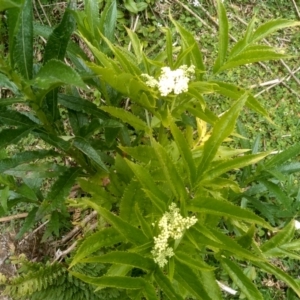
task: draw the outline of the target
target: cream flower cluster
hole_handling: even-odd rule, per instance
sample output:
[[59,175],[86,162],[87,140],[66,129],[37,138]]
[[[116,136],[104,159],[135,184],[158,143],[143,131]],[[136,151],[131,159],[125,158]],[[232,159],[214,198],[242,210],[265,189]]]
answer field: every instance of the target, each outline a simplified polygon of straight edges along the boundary
[[191,65],[189,68],[185,65],[181,65],[177,70],[172,70],[168,67],[163,67],[162,72],[158,81],[153,77],[146,74],[141,74],[146,80],[147,85],[152,88],[157,87],[159,91],[162,96],[166,96],[172,92],[177,95],[188,90],[188,84],[191,78],[195,72],[195,66]]
[[158,224],[158,226],[161,232],[157,237],[154,237],[154,246],[151,252],[154,258],[154,260],[160,267],[164,267],[165,264],[167,264],[167,258],[173,257],[174,253],[173,248],[169,247],[168,240],[172,238],[176,240],[181,238],[185,230],[194,225],[197,221],[197,217],[190,217],[184,218],[180,215],[179,208],[177,208],[175,203],[172,203],[169,207],[169,212],[165,212]]

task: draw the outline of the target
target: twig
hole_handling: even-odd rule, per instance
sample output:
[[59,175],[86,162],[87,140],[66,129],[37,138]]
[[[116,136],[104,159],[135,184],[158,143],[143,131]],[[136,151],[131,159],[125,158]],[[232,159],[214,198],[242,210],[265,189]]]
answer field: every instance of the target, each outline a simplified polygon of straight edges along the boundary
[[[132,28],[131,29],[134,33],[136,29],[138,24],[139,19],[139,15],[137,15],[135,19],[135,21]],[[132,50],[131,49],[131,46],[132,44],[130,40],[128,47],[128,51]]]
[[77,243],[77,241],[75,241],[71,246],[66,249],[67,250],[61,251],[59,250],[55,258],[52,262],[52,264],[57,261],[61,261],[63,257],[67,255],[69,253],[76,247]]
[[28,215],[28,213],[20,213],[22,214],[18,214],[10,216],[0,218],[0,223],[3,222],[7,222],[13,220],[22,218],[26,218]]
[[237,291],[229,287],[218,281],[216,281],[220,288],[224,291],[232,295],[236,295]]
[[50,20],[49,20],[45,11],[42,4],[41,4],[40,0],[37,0],[40,6],[47,21],[49,26],[52,27]]
[[292,0],[294,6],[299,19],[300,19],[300,13],[298,9],[297,5],[294,0]]
[[57,243],[62,244],[63,244],[67,242],[69,240],[76,234],[80,231],[81,231],[83,226],[84,226],[90,221],[98,214],[96,213],[98,212],[94,211],[87,216],[81,221],[80,225],[75,226],[72,230],[68,233]]
[[38,231],[43,227],[50,221],[48,220],[42,224],[32,232],[22,239],[19,243],[20,244],[21,244],[27,239]]
[[180,1],[179,0],[175,0],[175,2],[182,6],[184,8],[191,14],[196,18],[203,24],[207,27],[211,28],[211,26],[210,26],[200,17],[192,10],[187,6]]

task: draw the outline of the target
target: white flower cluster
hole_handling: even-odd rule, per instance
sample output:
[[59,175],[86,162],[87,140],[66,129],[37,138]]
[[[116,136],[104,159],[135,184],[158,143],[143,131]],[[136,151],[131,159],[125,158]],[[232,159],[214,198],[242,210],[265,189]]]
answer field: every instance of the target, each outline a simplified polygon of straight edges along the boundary
[[168,263],[166,258],[171,258],[174,254],[173,248],[169,247],[168,241],[170,237],[176,240],[181,238],[185,230],[192,226],[197,222],[197,218],[195,216],[191,217],[184,218],[180,215],[179,208],[177,208],[175,203],[172,203],[169,207],[169,212],[165,212],[158,224],[159,229],[160,228],[161,232],[158,237],[154,237],[154,247],[151,252],[154,258],[154,261],[161,267]]
[[157,80],[153,77],[146,74],[141,74],[146,80],[147,85],[152,88],[157,87],[159,91],[162,96],[166,96],[173,92],[177,95],[188,90],[188,83],[195,72],[195,66],[192,65],[189,67],[183,64],[180,68],[172,71],[169,67],[162,67],[162,73],[159,78],[159,80]]

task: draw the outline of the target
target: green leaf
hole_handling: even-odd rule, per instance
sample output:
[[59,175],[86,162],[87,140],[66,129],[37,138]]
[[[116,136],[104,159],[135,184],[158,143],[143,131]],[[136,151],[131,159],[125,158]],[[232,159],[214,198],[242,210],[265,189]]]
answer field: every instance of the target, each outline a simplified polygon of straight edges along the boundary
[[25,233],[29,231],[34,225],[36,221],[36,213],[38,209],[38,207],[34,207],[28,214],[28,215],[25,220],[21,228],[16,237],[17,240],[22,238],[24,234]]
[[265,37],[278,30],[289,27],[300,26],[300,22],[284,19],[279,19],[275,20],[271,20],[265,23],[258,28],[251,36],[251,38],[249,38],[249,42],[253,43],[257,42]]
[[109,228],[105,228],[100,231],[97,232],[92,234],[86,238],[84,240],[80,245],[70,265],[70,268],[76,264],[81,262],[84,258],[97,251],[101,250],[102,247],[108,247],[118,243],[122,241],[123,238],[114,228],[110,227]]
[[82,98],[64,94],[59,94],[58,97],[58,103],[70,109],[74,110],[78,112],[84,112],[100,118],[104,120],[109,119],[109,116],[101,110],[93,103],[87,100]]
[[219,147],[226,137],[227,137],[231,134],[235,126],[236,121],[240,111],[244,105],[249,95],[245,94],[239,99],[235,102],[229,110],[222,115],[218,121],[214,125],[212,133],[209,139],[205,142],[203,150],[202,158],[199,165],[198,172],[198,178],[202,176],[205,171],[209,168],[209,165],[214,158],[217,152]]
[[44,233],[41,241],[42,243],[44,242],[50,237],[54,234],[57,237],[59,237],[60,221],[60,213],[56,210],[51,213],[51,214],[49,222],[48,221],[47,227]]
[[72,275],[78,278],[83,281],[93,285],[96,285],[98,287],[105,287],[103,288],[110,287],[120,289],[143,289],[147,287],[148,285],[147,281],[142,278],[136,277],[114,276],[108,276],[96,277],[86,276],[86,275],[75,272],[70,272]]
[[[7,88],[11,90],[14,94],[19,94],[19,92],[17,86],[16,87],[15,83],[8,79],[8,77],[4,74],[0,73],[0,88]],[[12,99],[1,99],[0,104],[1,105],[9,105],[7,104],[3,104],[7,101]],[[26,102],[25,101],[25,99],[22,100],[22,98],[19,98],[21,102]]]
[[254,223],[262,226],[266,228],[272,229],[268,222],[263,219],[255,214],[251,211],[237,206],[227,201],[224,201],[213,198],[209,198],[200,196],[194,198],[190,205],[186,208],[189,210],[195,212],[199,212],[208,214],[221,216],[225,216],[236,219],[246,221],[244,222]]
[[158,285],[162,290],[167,297],[171,300],[184,300],[181,295],[178,294],[175,290],[172,283],[171,282],[168,277],[166,277],[163,273],[160,268],[157,268],[154,274],[155,281],[156,281]]
[[7,203],[9,195],[9,186],[8,186],[4,187],[4,188],[0,190],[0,202],[1,206],[6,214],[8,213],[8,208]]
[[153,259],[147,258],[139,254],[135,253],[126,252],[118,251],[112,251],[112,252],[99,256],[93,256],[89,258],[84,259],[80,262],[97,263],[107,263],[124,265],[128,265],[134,267],[132,268],[137,268],[148,271],[153,271],[156,267],[155,263],[154,263]]
[[218,299],[213,299],[207,294],[203,285],[196,273],[187,265],[183,263],[179,260],[176,260],[176,267],[174,275],[174,277],[180,285],[181,285],[186,289],[193,295],[198,299],[209,300],[216,300]]
[[80,150],[82,152],[91,160],[96,163],[98,167],[107,172],[108,172],[108,170],[97,151],[83,138],[81,137],[75,137],[73,140],[73,146]]
[[162,145],[161,145],[154,140],[152,140],[152,146],[155,151],[157,158],[159,161],[163,172],[169,186],[172,191],[177,198],[178,200],[183,201],[188,198],[187,193],[185,186],[185,185],[174,164],[170,157]]
[[19,11],[17,27],[14,32],[13,55],[13,60],[20,72],[23,77],[28,80],[32,78],[33,66],[33,15],[32,0],[24,0],[22,8]]
[[60,23],[52,32],[49,37],[45,48],[44,59],[44,63],[47,63],[50,59],[64,60],[66,51],[71,36],[75,28],[75,20],[72,14],[69,9],[66,9],[62,19]]
[[265,252],[269,252],[268,251],[285,244],[291,241],[294,236],[295,230],[295,222],[293,219],[290,223],[281,230],[274,236],[260,247],[261,251]]
[[41,68],[37,74],[32,82],[33,85],[39,88],[49,90],[64,84],[69,85],[73,85],[81,88],[86,90],[86,86],[84,82],[83,82],[81,78],[75,70],[69,66],[58,60],[51,59]]
[[254,164],[258,162],[268,155],[271,152],[263,152],[265,153],[253,154],[246,155],[239,157],[235,158],[231,160],[227,160],[218,164],[217,165],[217,166],[207,171],[203,176],[202,183],[209,181],[231,170],[236,169],[240,169],[246,166]]
[[4,124],[2,125],[18,126],[22,126],[26,127],[37,125],[36,123],[35,123],[25,115],[16,111],[12,110],[0,110],[0,122]]
[[273,167],[280,166],[284,163],[298,155],[300,152],[300,144],[298,143],[281,152],[275,155],[265,163],[264,166],[267,169],[269,169]]
[[207,264],[202,260],[201,256],[200,255],[198,259],[195,259],[188,254],[178,251],[177,250],[175,255],[176,259],[180,261],[186,265],[194,269],[202,271],[211,271],[215,270],[215,268]]
[[158,188],[154,180],[148,171],[143,167],[127,160],[126,161],[127,163],[131,169],[134,173],[137,179],[143,187],[145,192],[149,198],[152,202],[157,208],[162,213],[166,211],[168,200],[169,202],[169,197],[163,192]]
[[1,99],[0,102],[0,106],[9,106],[14,104],[25,103],[27,102],[26,99],[22,98],[9,98],[5,99]]
[[218,56],[214,65],[213,70],[214,73],[218,72],[224,63],[227,52],[229,38],[228,29],[228,21],[225,9],[223,4],[221,0],[218,0],[217,3],[218,18],[219,28],[219,41],[218,52]]
[[191,52],[187,53],[187,57],[186,60],[187,60],[189,65],[193,64],[200,72],[198,76],[197,74],[197,79],[201,80],[205,71],[205,69],[203,61],[201,52],[195,39],[193,34],[182,26],[172,18],[170,14],[170,18],[176,29],[180,35],[183,49],[184,50],[190,47],[193,47],[193,50]]
[[3,148],[7,146],[12,144],[16,144],[20,139],[26,136],[31,132],[33,128],[27,127],[21,127],[23,128],[13,129],[3,129],[0,133],[0,148]]
[[151,133],[151,128],[149,128],[147,124],[139,118],[128,111],[125,110],[120,108],[108,106],[103,106],[105,107],[101,107],[102,110],[109,113],[110,114],[115,117],[121,119],[124,123],[128,123],[129,124],[133,127],[138,130],[142,130],[149,134]]
[[[106,2],[105,7],[101,15],[99,26],[98,28],[99,28],[101,32],[110,42],[114,42],[114,36],[117,18],[117,8],[116,1],[114,0],[110,0]],[[106,54],[108,49],[106,44],[102,45],[102,51]],[[97,30],[97,27],[94,28]],[[91,1],[89,2],[93,2],[95,1]]]
[[86,25],[85,23],[86,28],[94,39],[99,42],[100,38],[98,32],[99,28],[101,31],[102,27],[100,27],[99,10],[99,2],[97,1],[89,0],[85,0],[84,3],[85,21]]
[[[80,169],[78,168],[69,168],[69,169],[59,176],[58,178],[52,186],[46,197],[46,201],[47,203],[48,201],[49,205],[48,211],[52,211],[63,208],[65,204],[65,200],[74,184],[77,177],[80,173]],[[42,208],[38,211],[40,212],[44,209],[41,207]]]
[[0,160],[0,173],[2,173],[17,166],[21,164],[27,163],[34,160],[41,159],[51,156],[57,156],[58,154],[57,152],[50,150],[40,150],[36,151],[25,151],[21,153],[18,153],[11,157],[12,158],[7,158]]
[[130,39],[132,47],[138,63],[139,65],[143,60],[143,53],[142,48],[143,48],[137,35],[135,32],[128,28],[125,28]]
[[261,269],[269,273],[274,275],[279,279],[283,281],[294,290],[296,294],[300,297],[300,287],[298,283],[292,277],[288,275],[286,271],[282,271],[280,268],[276,267],[269,263],[265,262],[254,262],[255,265]]
[[283,210],[287,210],[290,208],[293,201],[293,199],[288,196],[282,189],[281,187],[280,187],[276,184],[270,181],[266,180],[259,180],[259,182],[263,184],[268,190],[269,194],[274,196],[275,197],[277,202],[281,204],[283,208]]
[[86,203],[92,207],[116,229],[119,233],[123,235],[126,240],[134,244],[139,245],[146,243],[148,240],[146,236],[144,235],[142,231],[135,227],[130,224],[107,210],[92,202],[87,200],[85,200]]
[[20,3],[16,3],[16,1],[14,0],[2,0],[0,4],[0,11],[3,11],[10,8],[19,8],[21,6]]
[[250,300],[262,300],[264,299],[262,295],[258,290],[257,288],[251,281],[235,263],[228,259],[222,256],[221,255],[218,259],[221,263],[224,269],[228,274],[236,285],[240,288],[243,294]]
[[[218,84],[218,88],[215,89],[216,92],[224,96],[229,97],[234,100],[237,100],[247,91],[235,85],[223,82],[217,81],[212,81],[212,83]],[[261,104],[253,95],[249,93],[246,105],[248,107],[254,111],[260,114],[268,119],[268,121],[272,123],[272,121],[269,116],[268,112]]]
[[237,55],[230,60],[228,61],[218,69],[218,72],[237,67],[238,66],[244,65],[248,64],[262,61],[275,60],[290,58],[291,58],[291,56],[275,52],[274,50],[246,50],[241,53],[241,54]]
[[[75,20],[71,12],[67,8],[61,22],[52,32],[48,39],[45,49],[44,60],[44,64],[51,60],[51,59],[55,59],[63,61],[65,57],[66,52],[69,41],[72,34],[75,29]],[[54,89],[46,95],[46,101],[48,108],[48,110],[51,116],[53,121],[59,119],[60,114],[57,105],[57,99],[58,89]],[[69,7],[73,6],[72,2],[69,2]]]
[[186,170],[189,175],[189,176],[190,181],[192,188],[196,180],[197,174],[196,166],[193,158],[192,153],[187,142],[187,141],[182,133],[175,124],[170,117],[170,128],[175,141],[180,153],[183,158],[185,162],[184,167],[185,165]]
[[153,237],[153,232],[151,227],[147,221],[146,221],[144,217],[140,211],[140,210],[137,204],[135,206],[135,213],[138,219],[142,230],[145,235],[148,239],[152,239]]

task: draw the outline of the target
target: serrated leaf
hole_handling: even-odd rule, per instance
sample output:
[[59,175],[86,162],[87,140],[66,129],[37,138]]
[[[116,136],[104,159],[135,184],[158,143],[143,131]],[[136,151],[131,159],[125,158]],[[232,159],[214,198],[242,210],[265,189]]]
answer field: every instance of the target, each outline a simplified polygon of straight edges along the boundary
[[278,19],[276,20],[271,20],[261,25],[251,36],[251,38],[249,38],[249,42],[253,43],[257,42],[265,37],[278,30],[289,27],[300,26],[300,22],[284,19]]
[[137,35],[135,32],[128,28],[126,28],[127,33],[130,39],[132,47],[133,47],[134,53],[137,59],[138,64],[140,64],[143,60],[143,53],[142,48],[143,48]]
[[74,184],[77,177],[80,173],[80,169],[78,168],[70,168],[62,174],[58,178],[52,186],[46,197],[46,199],[50,204],[50,205],[49,209],[53,211],[53,210],[60,209],[65,206],[65,200]]
[[49,90],[64,84],[69,85],[73,85],[81,88],[85,90],[87,89],[85,84],[79,75],[76,71],[59,60],[51,59],[42,67],[36,75],[32,84],[37,87],[42,89]]
[[202,260],[201,256],[200,255],[198,259],[195,259],[188,254],[178,251],[176,251],[175,258],[193,269],[199,270],[202,271],[211,271],[215,270],[215,268],[207,264]]
[[132,147],[127,147],[119,146],[120,149],[124,152],[131,156],[135,159],[143,163],[148,164],[149,162],[150,161],[155,158],[155,154],[153,148],[150,146],[142,145],[138,145],[140,146]]
[[99,250],[103,247],[108,247],[118,243],[122,241],[123,238],[121,234],[117,232],[114,228],[110,227],[111,228],[105,228],[98,232],[92,234],[86,238],[85,239],[79,247],[70,265],[70,268],[81,261],[83,259],[93,253]]
[[186,59],[183,60],[184,63],[188,63],[188,65],[193,64],[200,72],[198,76],[197,74],[197,79],[201,80],[205,71],[205,68],[202,57],[202,54],[195,39],[193,34],[182,26],[172,18],[170,14],[170,18],[176,29],[180,35],[182,44],[185,50],[186,49],[190,47],[193,47],[191,51],[188,53]]
[[300,144],[298,143],[281,152],[275,155],[270,159],[264,164],[265,168],[271,168],[276,166],[280,166],[284,163],[293,158],[300,153]]
[[0,132],[0,148],[3,148],[9,145],[15,144],[22,138],[28,135],[33,129],[33,127],[21,127],[23,128],[13,129],[5,129]]
[[72,110],[74,110],[78,112],[84,112],[100,118],[104,120],[109,119],[109,116],[101,110],[93,103],[89,101],[82,98],[64,94],[59,94],[58,97],[58,102],[62,105]]
[[300,297],[300,287],[297,281],[292,278],[287,272],[280,269],[281,268],[276,267],[269,263],[265,262],[254,262],[254,264],[262,270],[271,274],[275,275],[275,277],[283,281],[294,290],[296,294]]
[[32,0],[25,0],[22,7],[19,11],[17,26],[19,27],[15,28],[14,37],[15,40],[13,44],[13,60],[20,72],[23,77],[28,80],[32,78],[33,66],[33,17]]
[[135,181],[136,180],[131,180],[131,181],[126,188],[120,202],[120,217],[124,220],[133,224],[131,221],[136,220],[135,211],[135,206],[139,191],[141,186],[140,186],[139,182]]
[[166,151],[163,147],[163,146],[154,140],[152,140],[152,146],[155,151],[157,158],[159,161],[161,166],[161,170],[162,170],[170,188],[174,194],[180,201],[184,201],[184,199],[187,199],[187,192],[185,186],[185,185],[174,164],[170,157]]
[[153,237],[153,232],[151,227],[147,221],[146,221],[144,217],[140,211],[140,210],[137,204],[135,206],[135,213],[139,221],[139,223],[143,232],[148,239],[152,239]]
[[46,229],[43,235],[41,242],[45,242],[48,238],[54,234],[57,238],[59,235],[60,223],[59,216],[59,212],[57,211],[53,211],[51,214],[51,216]]
[[166,209],[169,198],[168,196],[157,187],[154,180],[150,174],[145,168],[127,160],[126,161],[127,163],[131,169],[134,173],[137,179],[143,187],[145,192],[152,202],[157,208],[159,211],[163,213]]
[[75,272],[70,272],[71,274],[79,279],[92,285],[95,285],[99,287],[111,287],[121,289],[144,289],[148,284],[146,280],[142,278],[138,277],[113,276],[107,276],[95,277],[87,276],[83,274]]
[[110,114],[115,117],[121,119],[124,123],[128,123],[129,124],[133,127],[138,130],[142,130],[149,134],[151,133],[151,128],[143,121],[139,118],[128,111],[125,110],[120,108],[108,106],[104,106],[106,107],[101,107],[102,110],[109,113]]
[[193,157],[192,153],[187,141],[182,133],[175,124],[170,117],[170,128],[175,141],[180,153],[183,158],[185,162],[184,166],[189,176],[190,181],[192,188],[196,180],[197,174],[196,166]]
[[221,0],[217,0],[217,4],[219,32],[218,56],[216,60],[213,68],[213,72],[215,73],[221,70],[220,68],[221,68],[225,60],[225,59],[227,52],[229,38],[228,29],[228,21],[225,9],[223,4]]
[[281,230],[274,236],[260,247],[261,251],[266,252],[273,249],[273,248],[278,247],[285,244],[286,243],[290,242],[294,236],[295,230],[295,223],[293,219],[290,223]]
[[200,196],[194,198],[190,205],[187,208],[188,210],[196,212],[200,212],[215,215],[221,216],[225,216],[236,219],[245,221],[246,222],[258,224],[266,228],[272,229],[268,222],[261,218],[251,211],[244,209],[233,204],[227,201],[224,201],[213,198],[209,198]]
[[[223,82],[217,81],[211,81],[219,86],[215,90],[216,92],[224,96],[229,97],[234,100],[236,100],[240,98],[246,91],[246,90],[239,87],[235,85]],[[272,121],[269,116],[268,112],[261,104],[253,95],[249,93],[248,96],[247,103],[246,101],[246,106],[267,118],[272,124]]]
[[184,300],[181,295],[178,294],[175,290],[172,283],[171,282],[168,277],[166,277],[163,273],[160,268],[157,268],[155,273],[154,274],[155,281],[156,281],[158,285],[162,290],[167,297],[171,300]]
[[176,264],[175,262],[176,267],[175,271],[174,276],[178,283],[188,290],[190,293],[196,297],[196,299],[211,300],[216,300],[218,299],[213,299],[207,294],[203,285],[196,273],[187,265],[183,263],[179,260],[176,260]]
[[217,152],[219,147],[226,137],[227,137],[231,134],[235,126],[236,121],[240,111],[244,105],[249,95],[244,94],[240,99],[236,101],[228,111],[221,116],[219,120],[215,124],[212,133],[209,139],[205,142],[203,150],[202,158],[199,165],[198,172],[198,178],[200,178],[203,174],[209,167],[209,165],[214,158]]
[[143,232],[129,223],[120,218],[109,211],[101,207],[95,203],[87,200],[85,200],[86,203],[92,207],[116,229],[125,239],[132,243],[136,245],[140,245],[145,243],[149,240],[147,238],[143,233]]
[[82,262],[87,263],[107,263],[124,265],[128,265],[132,267],[137,268],[148,271],[153,271],[156,267],[155,263],[154,263],[153,259],[147,258],[139,254],[135,253],[126,252],[118,251],[112,251],[112,252],[99,256],[93,256],[82,260]]
[[284,210],[288,210],[290,208],[293,201],[293,199],[288,196],[282,189],[281,187],[280,187],[276,184],[270,181],[266,180],[259,180],[259,182],[263,184],[268,190],[269,194],[274,196],[276,199],[276,201],[282,205],[282,209]]
[[17,240],[22,238],[25,232],[28,232],[34,225],[36,221],[36,213],[38,209],[38,207],[34,207],[28,214],[28,215],[25,220],[20,230],[16,236],[16,238]]
[[84,10],[86,18],[85,19],[86,24],[85,25],[87,29],[94,38],[99,41],[99,35],[97,32],[100,26],[99,11],[99,4],[97,1],[89,0],[85,0],[84,3]]
[[205,173],[204,172],[203,179],[200,181],[203,183],[207,181],[209,181],[227,172],[234,169],[240,169],[246,166],[257,163],[265,157],[271,153],[269,152],[266,153],[252,154],[241,156],[243,157],[238,157],[231,160],[227,160],[218,164],[217,166],[209,170]]
[[224,257],[218,257],[219,261],[221,262],[222,266],[224,269],[228,274],[236,285],[240,288],[243,294],[250,300],[264,300],[263,296],[262,295],[257,288],[251,281],[235,263],[228,259]]
[[[106,2],[105,7],[101,15],[101,16],[98,29],[99,28],[101,32],[110,42],[114,42],[114,36],[117,18],[117,8],[116,1],[114,0],[110,0]],[[102,51],[106,54],[108,49],[106,44],[102,45]],[[98,30],[96,26],[94,30]]]
[[275,60],[290,58],[291,58],[291,56],[275,52],[276,51],[268,50],[246,50],[241,53],[241,54],[237,55],[223,65],[219,68],[218,72],[233,68],[244,65],[258,62],[262,61]]
[[108,172],[108,170],[97,151],[90,145],[88,141],[81,137],[75,137],[73,141],[73,146],[80,150],[82,152],[91,160],[97,164],[97,166],[98,166],[105,171]]
[[16,111],[12,110],[8,110],[2,111],[0,109],[0,119],[2,124],[3,122],[3,125],[20,126],[25,126],[23,127],[29,126],[27,127],[31,126],[38,125],[35,123],[25,115]]

